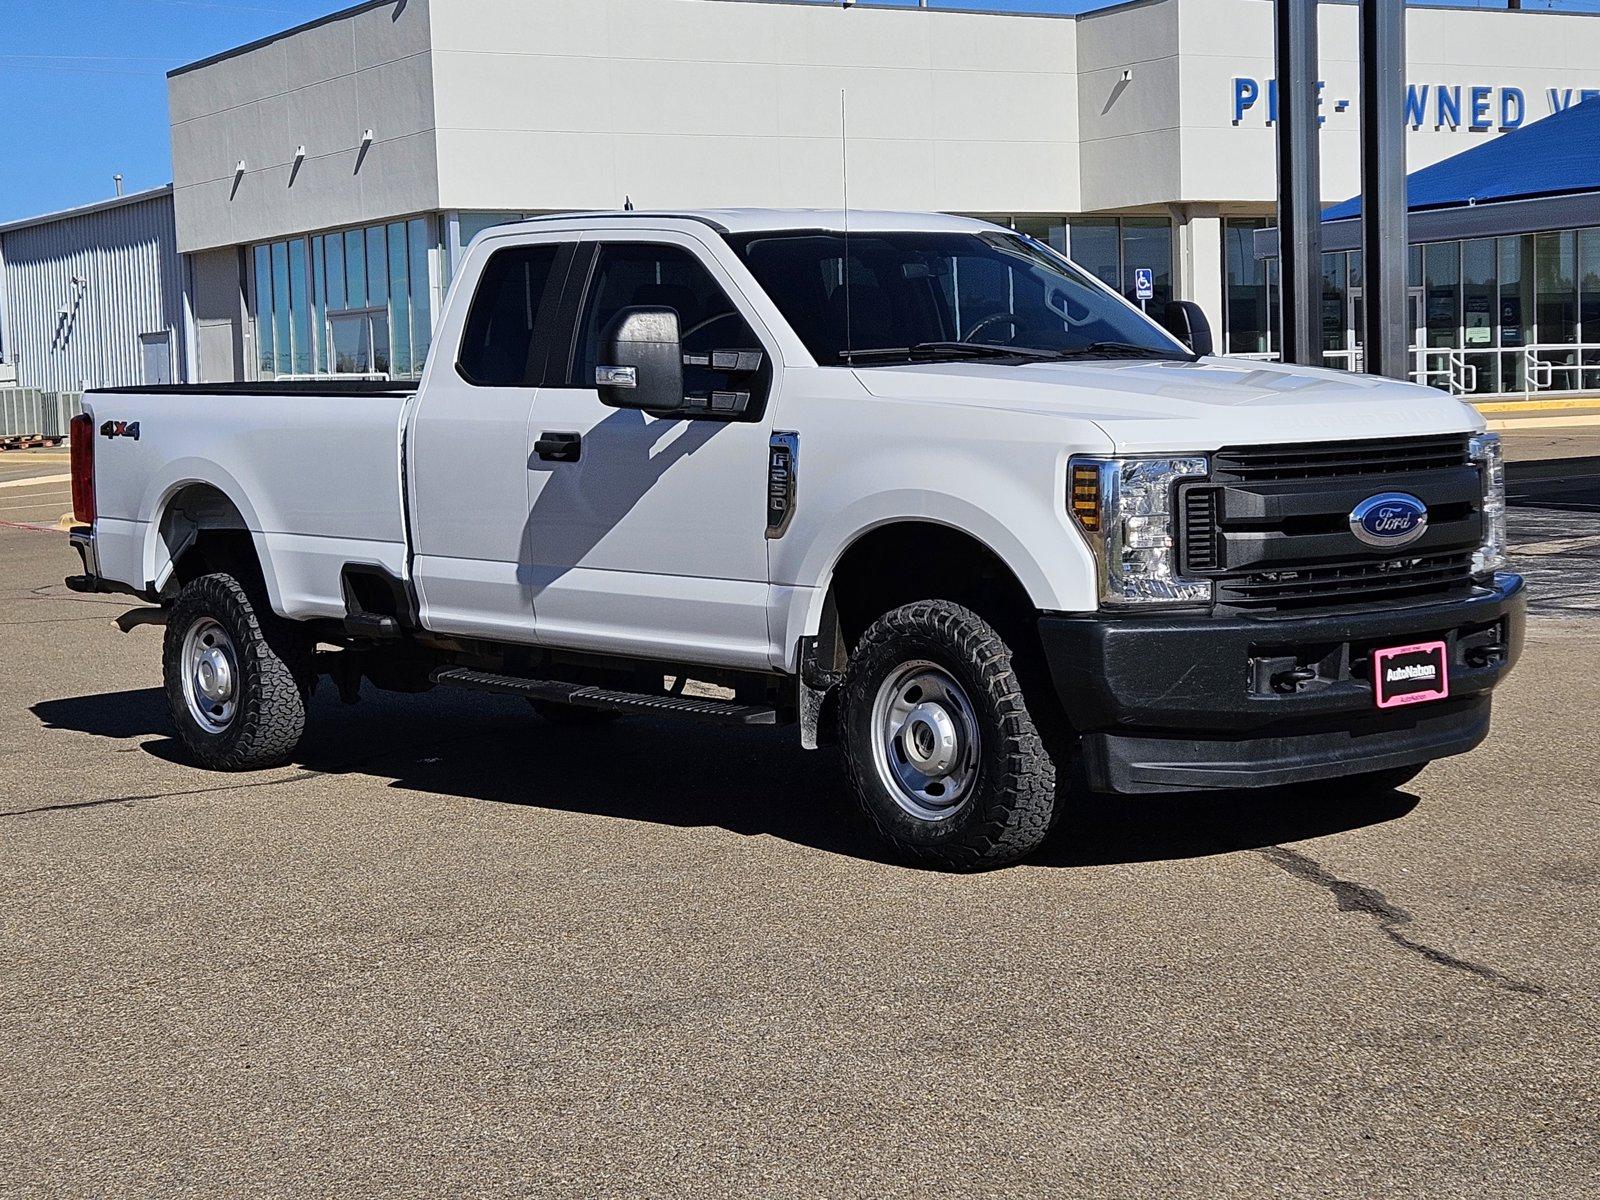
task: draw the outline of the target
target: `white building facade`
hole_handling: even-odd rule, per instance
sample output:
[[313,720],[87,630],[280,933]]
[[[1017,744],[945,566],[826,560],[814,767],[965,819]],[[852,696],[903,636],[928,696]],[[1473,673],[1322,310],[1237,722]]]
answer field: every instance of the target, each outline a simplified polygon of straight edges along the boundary
[[[1154,271],[1157,297],[1199,301],[1232,353],[1271,354],[1274,340],[1269,266],[1254,256],[1253,233],[1269,221],[1276,191],[1271,0],[1143,0],[1077,17],[749,0],[378,0],[174,72],[169,79],[177,243],[186,261],[193,380],[419,372],[454,264],[476,230],[519,215],[583,209],[768,206],[931,209],[984,216],[1046,239],[1125,292],[1138,268]],[[1600,92],[1600,16],[1416,7],[1409,9],[1408,168],[1421,167]],[[1321,5],[1324,198],[1332,203],[1358,191],[1357,9],[1351,3]]]

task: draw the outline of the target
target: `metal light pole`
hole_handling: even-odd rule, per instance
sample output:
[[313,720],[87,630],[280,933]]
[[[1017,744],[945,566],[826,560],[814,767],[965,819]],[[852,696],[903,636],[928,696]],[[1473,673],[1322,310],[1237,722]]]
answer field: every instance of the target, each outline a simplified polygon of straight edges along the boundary
[[1364,315],[1363,343],[1366,372],[1407,380],[1410,333],[1407,327],[1408,239],[1405,139],[1406,58],[1405,47],[1405,0],[1360,0],[1361,209]]
[[1278,203],[1283,362],[1320,365],[1322,355],[1320,320],[1321,288],[1321,228],[1317,0],[1275,0]]

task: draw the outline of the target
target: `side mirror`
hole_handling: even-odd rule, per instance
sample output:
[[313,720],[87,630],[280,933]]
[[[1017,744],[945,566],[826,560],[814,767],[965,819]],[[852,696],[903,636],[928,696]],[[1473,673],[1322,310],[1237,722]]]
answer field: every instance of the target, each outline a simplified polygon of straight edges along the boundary
[[601,334],[600,365],[596,366],[595,383],[602,403],[615,408],[644,410],[651,412],[675,412],[687,406],[684,393],[682,347],[677,311],[663,307],[634,307],[621,310]]
[[1193,351],[1197,356],[1206,357],[1215,353],[1212,331],[1204,312],[1197,304],[1187,301],[1170,301],[1165,308],[1163,322],[1165,328]]

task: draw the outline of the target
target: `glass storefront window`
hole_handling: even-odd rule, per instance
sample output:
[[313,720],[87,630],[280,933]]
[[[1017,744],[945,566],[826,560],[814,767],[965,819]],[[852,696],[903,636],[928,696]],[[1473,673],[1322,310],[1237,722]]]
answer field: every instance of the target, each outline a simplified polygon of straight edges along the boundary
[[1478,239],[1462,243],[1461,249],[1463,304],[1463,345],[1468,349],[1492,346],[1496,342],[1497,280],[1497,261],[1496,246],[1493,239]]
[[1224,352],[1234,354],[1267,354],[1274,344],[1272,315],[1274,311],[1269,297],[1268,262],[1254,257],[1254,232],[1270,225],[1268,218],[1226,218],[1223,227],[1226,284],[1224,298]]
[[257,355],[257,369],[261,375],[269,377],[275,373],[275,362],[273,350],[273,300],[270,258],[271,250],[269,245],[259,245],[254,248],[255,299]]
[[1541,344],[1571,344],[1577,340],[1577,295],[1575,235],[1573,231],[1536,234],[1536,308],[1538,339]]
[[[1600,389],[1600,227],[1411,245],[1409,259],[1411,325],[1421,334],[1414,343],[1413,379],[1456,394],[1491,395]],[[1359,362],[1360,318],[1365,294],[1360,251],[1325,253],[1322,278],[1322,351],[1325,364],[1344,368]],[[1241,280],[1242,251],[1231,228],[1225,230],[1229,305]],[[1265,262],[1269,309],[1277,318],[1277,258]],[[1229,312],[1229,338],[1233,338],[1233,316]]]
[[287,375],[293,372],[293,350],[291,340],[291,315],[289,293],[288,242],[277,242],[271,246],[271,268],[274,302],[272,313],[274,356],[274,372],[279,375]]
[[1463,347],[1466,352],[1464,363],[1469,369],[1464,378],[1464,386],[1479,395],[1500,391],[1498,356],[1491,352],[1495,342],[1497,299],[1497,249],[1493,238],[1467,241],[1461,244],[1462,308],[1462,331]]
[[290,289],[290,313],[293,332],[293,347],[292,370],[297,375],[313,374],[311,313],[307,280],[308,268],[305,239],[296,239],[288,243],[288,254]]
[[1329,352],[1339,354],[1347,349],[1345,336],[1348,304],[1347,257],[1343,252],[1323,254],[1322,259],[1322,292],[1321,315],[1322,345],[1325,354],[1324,366],[1349,368],[1349,360],[1344,357],[1328,357]]
[[346,284],[347,306],[352,309],[367,307],[367,295],[366,240],[361,230],[350,230],[343,233],[346,273]]
[[1069,254],[1068,241],[1068,227],[1064,221],[1043,219],[1019,218],[1013,222],[1013,227],[1018,231],[1050,246],[1059,253],[1065,255]]
[[459,216],[459,231],[460,243],[463,250],[480,233],[489,228],[504,224],[512,223],[525,219],[520,212],[462,212]]
[[1164,217],[1079,217],[1070,221],[1070,248],[1073,261],[1131,302],[1136,303],[1135,271],[1148,268],[1153,273],[1154,295],[1150,304],[1155,313],[1172,297],[1173,255],[1172,221]]
[[1460,243],[1456,242],[1429,243],[1424,248],[1425,310],[1426,345],[1430,348],[1456,348],[1459,344],[1461,296],[1460,261]]
[[[326,291],[325,251],[324,238],[312,238],[313,261],[312,266],[313,296],[313,322],[316,329],[326,329],[327,296]],[[316,339],[317,347],[317,373],[329,373],[329,339],[325,336]]]
[[1126,217],[1122,219],[1121,245],[1123,262],[1121,290],[1126,297],[1136,303],[1135,271],[1142,268],[1152,270],[1154,297],[1148,302],[1152,312],[1159,313],[1172,298],[1173,235],[1171,221],[1165,218]]
[[428,256],[428,222],[420,217],[408,222],[407,235],[409,266],[412,357],[414,371],[420,373],[425,363],[431,344],[432,320],[432,289]]
[[420,374],[421,363],[413,369],[411,349],[409,288],[407,278],[409,261],[405,223],[394,223],[387,227],[389,289],[388,296],[393,335],[392,356],[392,368],[394,373],[401,376]]
[[257,340],[257,371],[262,378],[327,374],[379,374],[403,379],[421,375],[432,338],[433,299],[429,253],[437,246],[426,217],[252,247],[254,317]]
[[1592,348],[1584,352],[1584,369],[1582,386],[1586,389],[1600,388],[1600,228],[1578,230],[1577,240],[1580,295],[1579,304],[1580,338]]
[[1116,218],[1081,218],[1071,221],[1071,257],[1075,263],[1098,278],[1112,289],[1121,292],[1120,240],[1118,224]]

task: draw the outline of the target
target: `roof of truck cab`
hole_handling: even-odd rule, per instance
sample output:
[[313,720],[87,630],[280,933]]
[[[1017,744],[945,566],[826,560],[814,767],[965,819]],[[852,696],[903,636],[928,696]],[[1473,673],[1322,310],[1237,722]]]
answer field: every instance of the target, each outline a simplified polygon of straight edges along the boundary
[[532,229],[547,228],[553,222],[570,223],[583,227],[614,223],[622,227],[634,223],[669,220],[694,221],[729,234],[814,230],[865,232],[886,231],[967,232],[995,227],[990,223],[971,218],[930,212],[869,210],[720,208],[714,209],[645,211],[607,211],[555,214],[494,228],[498,232],[523,227]]

